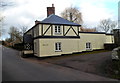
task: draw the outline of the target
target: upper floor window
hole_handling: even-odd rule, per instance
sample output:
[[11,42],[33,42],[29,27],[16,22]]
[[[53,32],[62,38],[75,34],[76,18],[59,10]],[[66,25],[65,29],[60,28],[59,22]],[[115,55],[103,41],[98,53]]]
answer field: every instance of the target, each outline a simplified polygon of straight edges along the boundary
[[60,25],[55,25],[55,34],[61,34],[61,30]]

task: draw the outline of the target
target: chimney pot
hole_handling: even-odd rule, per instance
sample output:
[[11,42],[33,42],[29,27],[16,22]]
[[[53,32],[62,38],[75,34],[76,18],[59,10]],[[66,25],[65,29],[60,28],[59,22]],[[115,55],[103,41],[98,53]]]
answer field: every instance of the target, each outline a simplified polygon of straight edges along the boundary
[[54,7],[54,4],[52,4],[52,7]]
[[35,21],[35,25],[41,22],[37,20]]

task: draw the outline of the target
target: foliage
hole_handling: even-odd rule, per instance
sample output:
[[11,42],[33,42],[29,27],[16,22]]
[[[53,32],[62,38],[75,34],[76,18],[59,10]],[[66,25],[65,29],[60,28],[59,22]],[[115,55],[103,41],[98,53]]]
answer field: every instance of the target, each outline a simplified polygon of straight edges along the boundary
[[112,73],[111,76],[113,78],[120,79],[120,61],[113,61],[111,65],[112,72],[111,70]]
[[27,30],[28,27],[24,25],[22,26],[20,26],[18,30],[18,27],[13,27],[15,26],[10,27],[8,34],[10,35],[10,38],[8,38],[5,40],[5,44],[8,46],[14,46],[16,44],[24,42],[23,41],[23,35]]

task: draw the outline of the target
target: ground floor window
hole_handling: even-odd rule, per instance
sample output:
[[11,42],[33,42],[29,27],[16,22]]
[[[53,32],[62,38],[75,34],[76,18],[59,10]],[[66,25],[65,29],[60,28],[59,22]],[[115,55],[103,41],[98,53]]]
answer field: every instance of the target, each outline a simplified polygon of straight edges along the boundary
[[56,44],[55,42],[55,51],[61,51],[61,42],[57,42]]
[[86,43],[86,47],[87,51],[89,49],[91,49],[91,43],[89,42]]

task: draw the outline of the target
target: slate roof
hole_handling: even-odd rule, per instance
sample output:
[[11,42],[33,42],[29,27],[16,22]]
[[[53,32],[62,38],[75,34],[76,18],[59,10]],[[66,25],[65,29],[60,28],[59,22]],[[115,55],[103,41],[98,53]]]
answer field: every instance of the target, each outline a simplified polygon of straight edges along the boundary
[[61,24],[68,25],[81,26],[79,24],[71,22],[67,20],[56,15],[53,14],[49,16],[45,19],[41,21],[41,23],[45,23],[56,24]]

